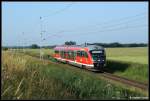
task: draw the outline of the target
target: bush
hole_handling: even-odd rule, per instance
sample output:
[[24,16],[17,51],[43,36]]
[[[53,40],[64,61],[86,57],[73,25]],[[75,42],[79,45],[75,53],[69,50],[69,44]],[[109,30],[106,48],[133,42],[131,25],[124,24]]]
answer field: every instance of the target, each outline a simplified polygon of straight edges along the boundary
[[5,51],[9,49],[6,47],[1,48]]

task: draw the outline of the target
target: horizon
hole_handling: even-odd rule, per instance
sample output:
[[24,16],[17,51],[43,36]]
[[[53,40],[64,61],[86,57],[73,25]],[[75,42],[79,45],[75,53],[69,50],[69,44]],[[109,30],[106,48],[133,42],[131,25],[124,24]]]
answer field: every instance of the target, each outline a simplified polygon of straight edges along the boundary
[[[34,44],[35,43],[25,46],[1,46],[4,47],[28,47]],[[56,45],[60,46],[58,45],[64,45],[66,43],[62,44],[59,44],[55,45],[57,44],[49,45],[44,45],[40,47],[51,46],[58,46]],[[148,46],[148,43],[119,43],[120,44],[147,44]],[[103,44],[108,44],[117,43],[119,42],[113,42],[109,43],[100,43]],[[86,42],[89,44],[92,44],[97,43],[99,42],[90,43]],[[75,44],[78,45],[82,45],[86,43],[81,43],[82,44]],[[35,44],[39,46],[41,45],[37,44]]]

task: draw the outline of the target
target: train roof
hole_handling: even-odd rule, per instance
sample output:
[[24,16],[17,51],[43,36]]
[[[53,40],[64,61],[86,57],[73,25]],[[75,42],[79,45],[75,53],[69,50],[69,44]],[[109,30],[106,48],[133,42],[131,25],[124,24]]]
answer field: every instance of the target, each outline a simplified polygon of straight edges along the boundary
[[88,45],[87,48],[88,46],[89,50],[103,50],[105,49],[101,46],[95,45]]
[[67,48],[79,49],[84,48],[88,48],[89,52],[91,50],[103,50],[105,49],[101,46],[95,45],[85,45],[87,46],[83,45],[60,45],[62,46],[57,46],[53,49],[67,49],[65,48],[69,49]]

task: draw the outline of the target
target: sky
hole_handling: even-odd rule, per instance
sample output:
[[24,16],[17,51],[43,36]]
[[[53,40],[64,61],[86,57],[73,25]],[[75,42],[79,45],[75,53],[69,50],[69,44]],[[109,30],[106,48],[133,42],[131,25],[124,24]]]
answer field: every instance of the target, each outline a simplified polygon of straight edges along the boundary
[[106,43],[116,42],[125,43],[148,43],[148,2],[2,2],[2,46],[27,46],[32,44],[45,45],[60,45],[67,41],[74,41],[78,44],[82,44],[86,42],[91,43],[97,43],[95,42]]

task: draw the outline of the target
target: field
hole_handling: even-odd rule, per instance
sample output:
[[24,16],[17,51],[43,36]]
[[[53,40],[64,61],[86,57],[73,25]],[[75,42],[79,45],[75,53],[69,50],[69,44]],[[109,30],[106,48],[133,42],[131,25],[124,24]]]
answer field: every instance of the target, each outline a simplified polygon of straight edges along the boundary
[[140,48],[106,48],[107,55],[107,59],[119,61],[137,63],[144,64],[148,64],[148,47],[144,47],[144,48],[142,47],[138,47]]
[[147,47],[141,48],[142,47],[138,48],[110,48],[106,49],[107,55],[107,57],[106,55],[108,61],[107,66],[108,70],[114,74],[126,77],[130,79],[136,80],[142,82],[148,83],[148,49]]
[[[138,48],[107,48],[106,51],[107,66],[105,68],[110,72],[117,75],[125,77],[131,79],[139,81],[139,82],[148,83],[148,48],[146,47],[142,48],[140,47]],[[26,54],[35,55],[35,56],[39,56],[40,54],[39,55],[40,50],[36,49],[28,49],[27,51],[26,49]],[[47,57],[47,55],[53,54],[53,50],[47,49],[43,49],[44,55],[42,56]]]
[[[2,54],[2,91],[1,95],[2,99],[129,99],[132,97],[138,97],[143,96],[141,97],[147,96],[147,92],[146,94],[141,91],[131,88],[131,89],[126,86],[118,85],[111,82],[107,80],[97,77],[93,73],[64,64],[54,63],[53,62],[44,60],[42,61],[39,59],[26,55],[27,54],[39,56],[39,50],[29,49],[25,51],[25,54],[18,52],[3,51]],[[112,49],[108,48],[110,49],[106,49],[108,62],[107,63],[107,67],[112,73],[123,76],[143,82],[148,82],[148,62],[146,62],[148,59],[147,48],[140,48],[140,50],[136,48],[125,48],[126,50],[124,51],[120,49],[116,48]],[[48,49],[44,49],[44,58],[48,55],[53,53],[53,51]],[[144,58],[142,62],[137,62],[140,60],[140,56]],[[130,58],[137,56],[137,60]],[[125,59],[124,56],[128,56],[130,59]],[[123,59],[118,59],[121,58]]]

